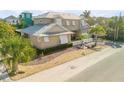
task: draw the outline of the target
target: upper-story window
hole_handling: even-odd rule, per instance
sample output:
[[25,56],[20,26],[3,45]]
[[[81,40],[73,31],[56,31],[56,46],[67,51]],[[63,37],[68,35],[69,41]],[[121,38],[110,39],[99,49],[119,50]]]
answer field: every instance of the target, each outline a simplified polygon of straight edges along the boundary
[[22,18],[26,17],[25,16],[25,14],[22,14]]
[[57,24],[62,25],[62,20],[59,18],[57,18],[55,19]]
[[29,14],[25,15],[28,17],[26,18],[31,18],[31,15]]
[[66,25],[70,25],[70,23],[67,19],[66,21]]
[[76,25],[75,21],[72,21],[72,25]]

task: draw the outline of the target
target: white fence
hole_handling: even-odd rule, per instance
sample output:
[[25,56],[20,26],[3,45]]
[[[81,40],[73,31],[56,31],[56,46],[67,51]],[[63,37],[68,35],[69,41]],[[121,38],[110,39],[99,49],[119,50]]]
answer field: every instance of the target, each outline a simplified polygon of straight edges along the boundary
[[71,43],[73,43],[73,47],[74,46],[81,44],[82,41],[87,42],[92,42],[94,40],[91,38],[87,39],[74,41]]

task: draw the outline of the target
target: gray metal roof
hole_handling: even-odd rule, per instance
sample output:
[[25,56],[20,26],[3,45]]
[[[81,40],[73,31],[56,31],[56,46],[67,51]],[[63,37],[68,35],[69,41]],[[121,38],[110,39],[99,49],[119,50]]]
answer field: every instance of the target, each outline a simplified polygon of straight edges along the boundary
[[[39,24],[28,27],[24,29],[18,29],[15,31],[20,32],[30,35],[41,36],[48,35],[52,35],[50,34],[49,34],[46,32],[52,28],[52,27],[57,26],[58,26],[65,31],[64,33],[64,35],[66,31],[67,32],[69,32],[67,33],[66,34],[69,34],[70,31],[70,35],[71,34],[73,33],[69,30],[65,28],[64,27],[54,23],[50,24],[44,25],[43,24]],[[60,34],[64,32],[60,32],[60,33],[57,34]],[[56,34],[56,33],[52,33],[52,34]]]
[[21,29],[21,31],[19,32],[21,32],[32,35],[33,34],[40,31],[41,32],[43,28],[49,26],[47,25],[43,24],[45,25],[41,24],[43,25],[39,24],[38,25],[34,25],[26,28],[25,29]]

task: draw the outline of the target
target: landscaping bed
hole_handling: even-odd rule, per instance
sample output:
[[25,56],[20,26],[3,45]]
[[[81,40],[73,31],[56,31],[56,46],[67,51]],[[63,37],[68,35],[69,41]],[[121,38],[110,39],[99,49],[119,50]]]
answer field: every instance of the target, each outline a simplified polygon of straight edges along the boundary
[[11,76],[11,79],[14,80],[18,80],[22,78],[26,77],[35,73],[42,71],[46,69],[51,68],[55,66],[59,65],[72,60],[77,58],[85,56],[84,52],[86,52],[86,55],[93,53],[99,50],[100,51],[102,49],[108,47],[104,45],[100,45],[96,47],[91,49],[88,49],[85,51],[82,49],[69,48],[65,50],[62,51],[65,51],[60,53],[60,55],[58,51],[59,56],[58,54],[55,58],[52,58],[52,60],[42,63],[41,61],[41,65],[39,62],[37,65],[32,64],[32,66],[29,62],[30,65],[29,65],[25,64],[27,65],[21,64],[19,65],[20,73],[14,76]]

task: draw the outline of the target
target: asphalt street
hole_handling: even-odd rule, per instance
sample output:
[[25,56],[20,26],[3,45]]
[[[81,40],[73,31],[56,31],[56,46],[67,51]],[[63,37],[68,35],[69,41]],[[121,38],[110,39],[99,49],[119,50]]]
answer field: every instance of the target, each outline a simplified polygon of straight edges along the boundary
[[121,51],[117,52],[117,53],[110,56],[90,67],[84,70],[80,73],[66,81],[73,82],[123,82],[124,80],[124,48],[122,48]]

